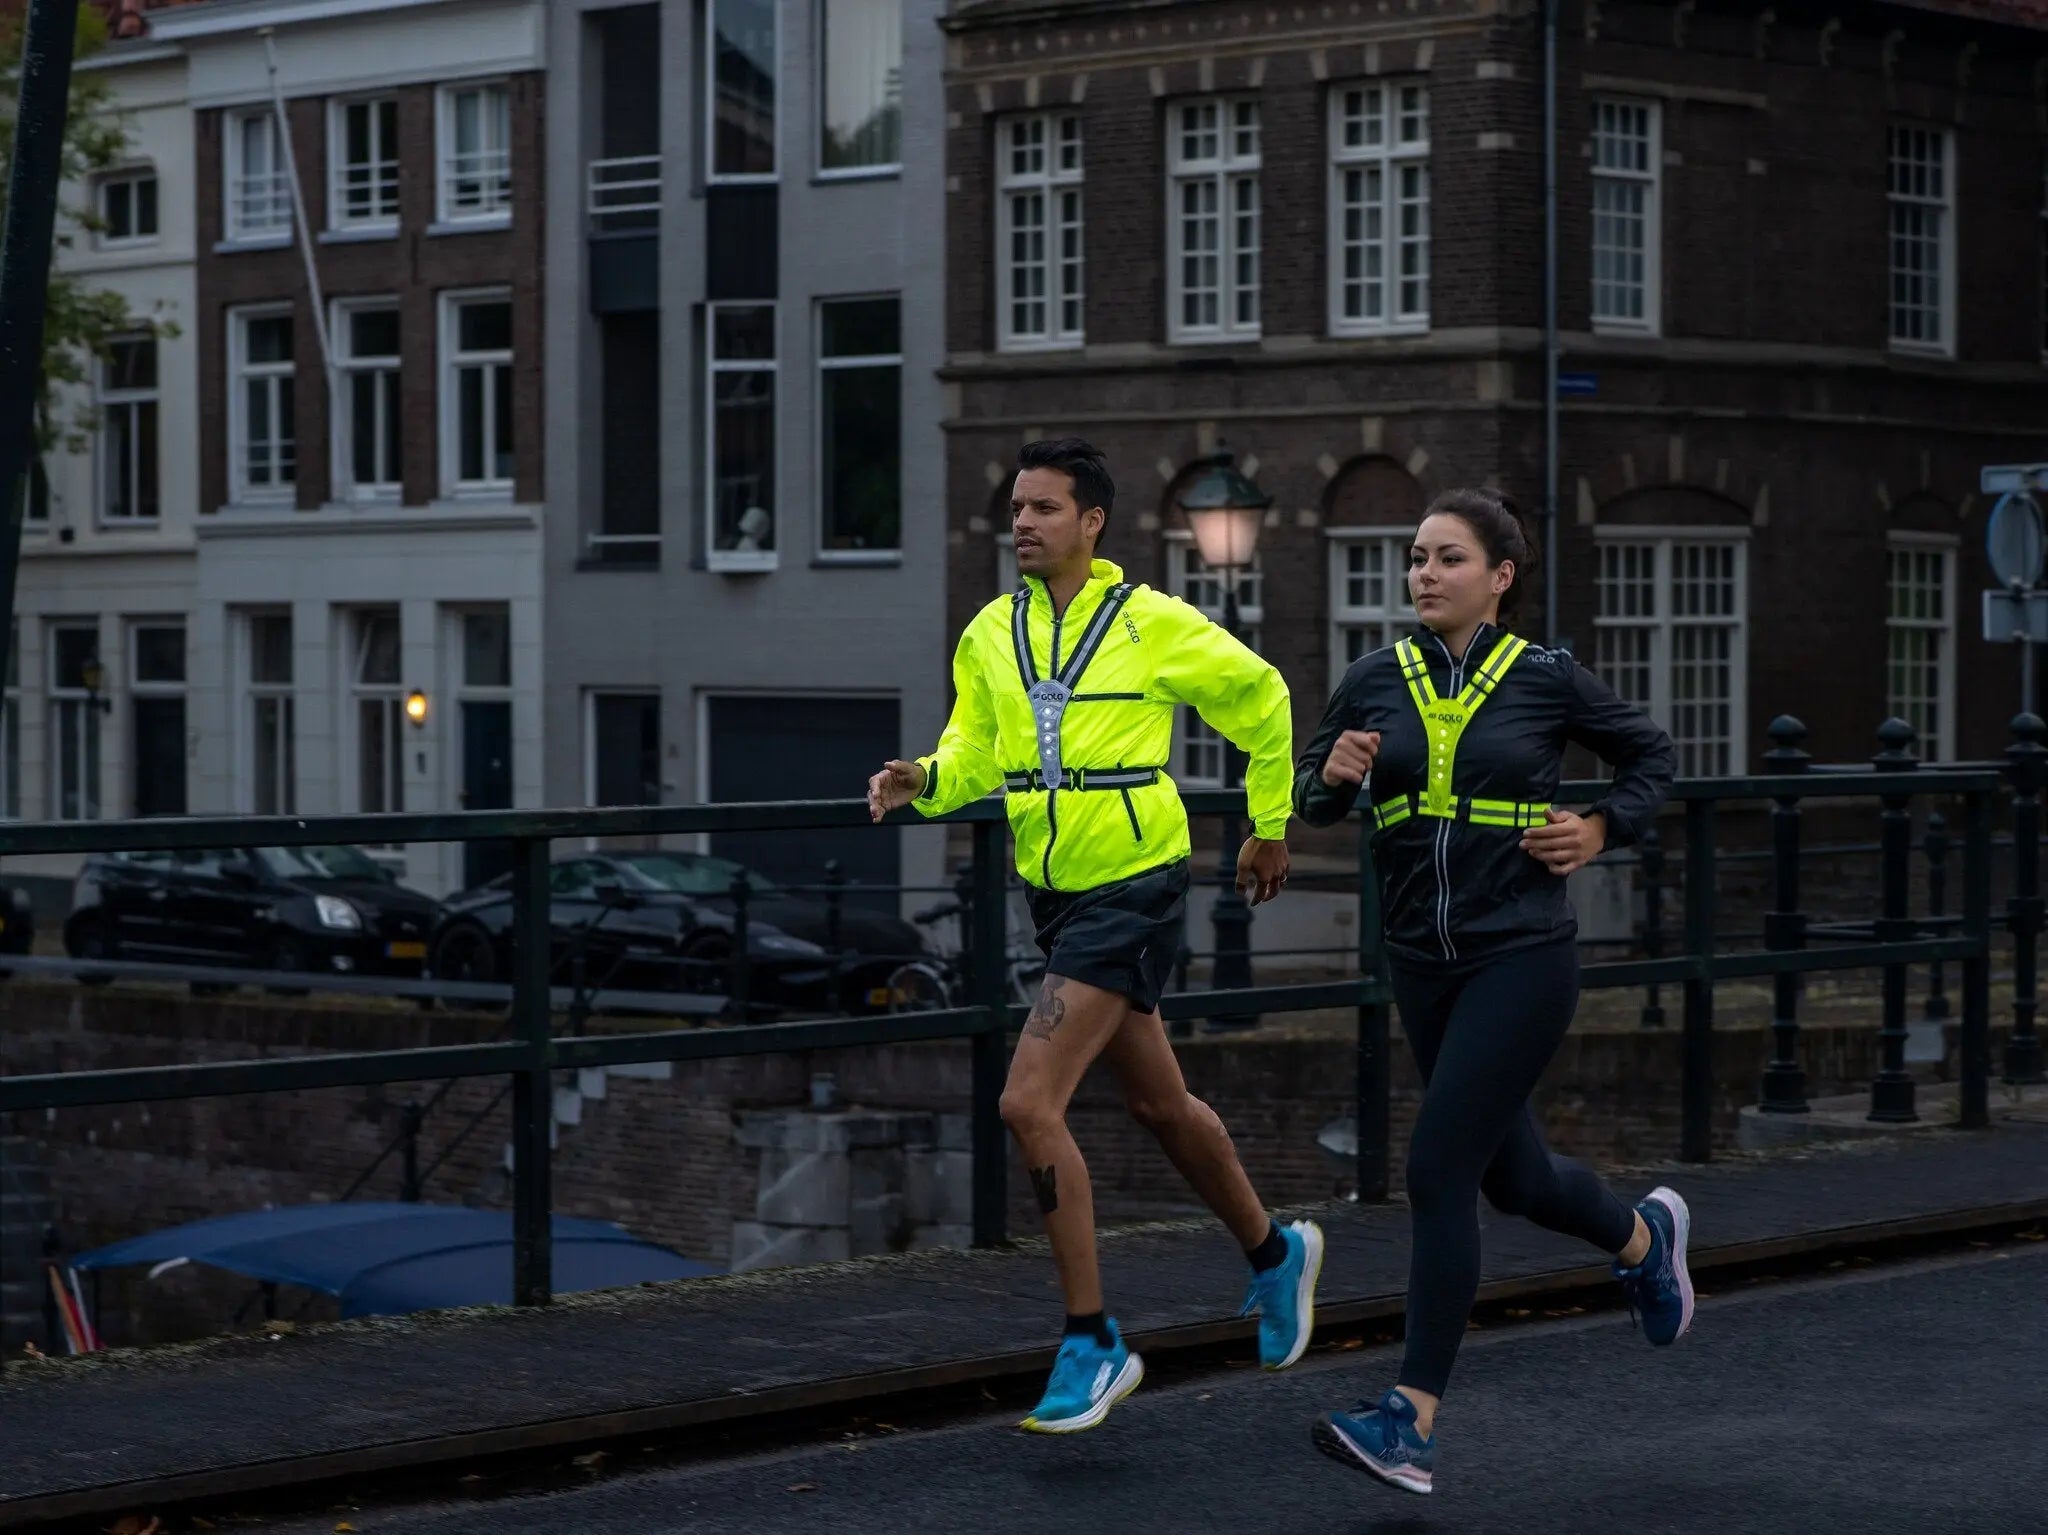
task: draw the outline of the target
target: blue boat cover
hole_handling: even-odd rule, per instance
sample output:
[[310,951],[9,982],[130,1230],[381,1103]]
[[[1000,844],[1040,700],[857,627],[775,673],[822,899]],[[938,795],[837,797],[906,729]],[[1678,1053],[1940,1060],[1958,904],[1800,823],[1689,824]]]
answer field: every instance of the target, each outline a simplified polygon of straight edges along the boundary
[[[513,1261],[511,1212],[446,1205],[363,1201],[286,1207],[204,1219],[118,1242],[72,1258],[71,1267],[87,1270],[184,1259],[262,1280],[299,1286],[336,1296],[344,1316],[388,1315],[458,1306],[511,1303]],[[640,1239],[611,1222],[557,1215],[552,1218],[553,1291],[562,1294],[713,1274],[720,1270]]]

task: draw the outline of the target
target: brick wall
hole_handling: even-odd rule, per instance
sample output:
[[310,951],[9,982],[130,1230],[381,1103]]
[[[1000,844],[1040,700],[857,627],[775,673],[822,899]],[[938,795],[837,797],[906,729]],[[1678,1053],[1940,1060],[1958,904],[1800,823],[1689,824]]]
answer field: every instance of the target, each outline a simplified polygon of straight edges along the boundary
[[[752,1213],[759,1153],[739,1150],[732,1131],[741,1110],[803,1103],[813,1072],[831,1072],[842,1103],[957,1112],[967,1104],[969,1063],[965,1045],[929,1044],[680,1064],[668,1081],[610,1076],[604,1098],[584,1103],[581,1124],[560,1126],[553,1178],[558,1210],[609,1219],[694,1257],[724,1261],[733,1220]],[[400,1105],[436,1090],[429,1083],[232,1097],[19,1116],[0,1130],[36,1140],[53,1171],[58,1220],[71,1251],[210,1214],[337,1197],[398,1137]],[[465,1015],[43,986],[15,981],[9,988],[9,1029],[0,1041],[0,1070],[15,1074],[467,1042],[496,1037],[503,1020]],[[1318,1132],[1351,1110],[1356,1050],[1340,1030],[1190,1040],[1178,1047],[1189,1086],[1222,1114],[1263,1197],[1276,1205],[1325,1199],[1347,1186],[1346,1168],[1316,1146]],[[1623,1026],[1574,1032],[1546,1077],[1537,1099],[1556,1148],[1599,1162],[1637,1162],[1671,1157],[1676,1151],[1678,1034]],[[1075,1097],[1070,1123],[1089,1160],[1104,1220],[1156,1217],[1196,1208],[1156,1145],[1125,1116],[1111,1079],[1096,1072]],[[509,1205],[502,1159],[510,1120],[495,1080],[459,1082],[428,1119],[419,1154],[423,1168],[448,1155],[425,1189],[429,1200]],[[209,1331],[230,1315],[250,1287],[185,1271],[164,1282],[110,1273],[101,1294],[111,1335],[153,1339]],[[1716,1042],[1715,1134],[1726,1145],[1768,1052],[1760,1007],[1727,1007]],[[1860,1090],[1874,1072],[1875,1017],[1866,1009],[1855,1026],[1821,1025],[1807,1030],[1802,1045],[1813,1094]],[[1418,1093],[1413,1068],[1395,1043],[1395,1184]],[[1036,1230],[1035,1204],[1013,1157],[1009,1222],[1017,1232]],[[362,1197],[397,1198],[400,1160],[389,1156]]]
[[[396,297],[400,307],[403,503],[424,506],[441,495],[439,294],[474,287],[508,287],[512,297],[514,499],[539,502],[542,470],[543,76],[511,75],[512,220],[508,228],[433,234],[439,161],[434,86],[401,86],[389,91],[398,103],[399,231],[391,238],[315,243],[315,260],[327,302],[353,297]],[[226,113],[214,108],[196,113],[197,314],[201,411],[201,509],[215,512],[228,498],[227,310],[239,305],[288,301],[294,320],[297,505],[306,510],[334,498],[329,403],[301,250],[296,247],[218,251],[224,233],[222,143]],[[316,239],[327,227],[328,100],[302,97],[286,106],[298,170]]]
[[[1312,727],[1328,689],[1326,518],[1359,463],[1411,476],[1419,495],[1494,479],[1534,508],[1543,491],[1541,45],[1536,6],[1457,3],[1289,9],[1228,0],[1171,7],[1050,6],[955,22],[948,76],[950,621],[957,626],[993,592],[1003,511],[989,499],[1026,433],[1078,430],[1104,446],[1120,482],[1119,509],[1105,552],[1139,580],[1162,580],[1172,474],[1226,435],[1277,501],[1261,550],[1268,592],[1262,644],[1295,690],[1297,733]],[[1768,747],[1763,727],[1781,711],[1805,719],[1818,758],[1866,759],[1885,709],[1886,534],[1895,530],[1955,537],[1957,754],[1992,755],[2019,703],[2017,656],[1976,636],[1986,502],[1974,492],[1983,463],[2037,460],[2048,389],[2038,356],[2040,131],[2026,49],[2006,30],[1916,15],[1763,16],[1613,1],[1565,6],[1559,58],[1559,290],[1567,369],[1597,374],[1597,395],[1561,409],[1559,631],[1591,653],[1595,527],[1724,525],[1750,538],[1746,768]],[[1426,77],[1431,95],[1432,332],[1425,338],[1331,339],[1326,332],[1328,93],[1337,83]],[[1176,99],[1250,93],[1262,104],[1263,344],[1166,346],[1165,111]],[[1087,347],[1059,354],[994,355],[993,124],[1030,107],[1077,111],[1085,123]],[[1590,335],[1591,101],[1611,91],[1656,99],[1662,114],[1662,339]],[[1959,351],[1954,361],[1887,351],[1886,127],[1892,121],[1944,126],[1956,135]],[[1404,494],[1360,518],[1394,527],[1412,516]]]

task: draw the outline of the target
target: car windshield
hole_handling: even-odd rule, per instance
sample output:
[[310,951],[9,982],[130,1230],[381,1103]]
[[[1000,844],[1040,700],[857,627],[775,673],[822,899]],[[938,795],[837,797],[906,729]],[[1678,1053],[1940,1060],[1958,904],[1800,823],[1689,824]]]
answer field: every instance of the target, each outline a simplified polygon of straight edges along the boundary
[[299,847],[265,847],[256,850],[258,858],[273,876],[285,879],[320,879],[385,881],[386,875],[381,866],[353,846],[331,845]]
[[730,894],[736,879],[744,877],[750,894],[773,894],[776,888],[772,882],[731,860],[704,855],[679,853],[632,855],[618,861],[657,889],[686,895],[717,896]]

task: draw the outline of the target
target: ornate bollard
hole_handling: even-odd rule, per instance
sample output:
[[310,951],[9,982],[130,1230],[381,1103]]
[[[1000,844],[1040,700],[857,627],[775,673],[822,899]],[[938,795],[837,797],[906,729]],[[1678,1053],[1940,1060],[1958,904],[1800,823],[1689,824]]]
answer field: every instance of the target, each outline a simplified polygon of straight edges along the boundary
[[2010,723],[2013,740],[2007,750],[2012,784],[2015,869],[2013,893],[2008,902],[2008,919],[2014,947],[2014,1021],[2005,1052],[2003,1082],[2013,1085],[2042,1083],[2044,1079],[2043,1056],[2036,1023],[2038,996],[2038,940],[2044,922],[2039,880],[2039,846],[2044,768],[2048,768],[2048,748],[2042,745],[2048,726],[2033,713],[2022,713]]
[[[1772,1113],[1808,1113],[1804,1070],[1799,1058],[1799,975],[1786,971],[1773,977],[1772,1057],[1763,1074],[1758,1109]],[[1800,808],[1797,796],[1774,796],[1772,814],[1774,889],[1773,909],[1764,916],[1765,947],[1771,950],[1795,950],[1804,947],[1806,919],[1799,911]],[[1799,746],[1808,732],[1800,720],[1785,714],[1773,720],[1766,730],[1775,745],[1763,756],[1767,771],[1774,775],[1804,774],[1811,759]]]
[[[1905,1020],[1909,966],[1891,963],[1883,968],[1882,1063],[1872,1083],[1870,1121],[1902,1124],[1916,1121],[1915,1083],[1906,1069],[1905,1056],[1908,1032]],[[1906,793],[1881,794],[1881,915],[1874,929],[1878,943],[1908,942],[1918,935],[1917,924],[1908,916],[1911,842],[1911,795]],[[1907,772],[1919,766],[1912,750],[1917,736],[1909,723],[1893,717],[1879,728],[1880,751],[1872,758],[1872,766],[1881,773]]]
[[[1945,989],[1945,965],[1938,959],[1929,963],[1928,992],[1923,1004],[1921,1021],[1909,1030],[1908,1060],[1937,1062],[1945,1057],[1944,1023],[1950,1014],[1950,1002]],[[1933,921],[1928,931],[1938,935],[1943,931],[1940,921],[1946,914],[1947,859],[1953,846],[1945,817],[1937,811],[1929,816],[1921,847],[1927,862],[1927,914]]]

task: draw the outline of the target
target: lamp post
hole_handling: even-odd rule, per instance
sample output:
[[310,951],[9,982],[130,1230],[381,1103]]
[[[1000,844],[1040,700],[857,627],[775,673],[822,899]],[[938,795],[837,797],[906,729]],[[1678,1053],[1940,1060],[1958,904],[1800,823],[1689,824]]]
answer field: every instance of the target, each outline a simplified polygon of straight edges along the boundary
[[[1241,638],[1237,591],[1239,572],[1252,565],[1265,512],[1274,500],[1235,467],[1233,454],[1219,441],[1218,449],[1187,481],[1176,500],[1205,566],[1221,580],[1223,596],[1222,625],[1235,638]],[[1221,819],[1219,834],[1218,895],[1211,913],[1216,945],[1211,987],[1218,990],[1249,988],[1252,982],[1249,942],[1251,913],[1236,885],[1238,824],[1234,814]],[[1222,787],[1237,788],[1241,774],[1236,747],[1223,739]],[[1258,1021],[1256,1014],[1210,1018],[1210,1030],[1253,1027]]]

